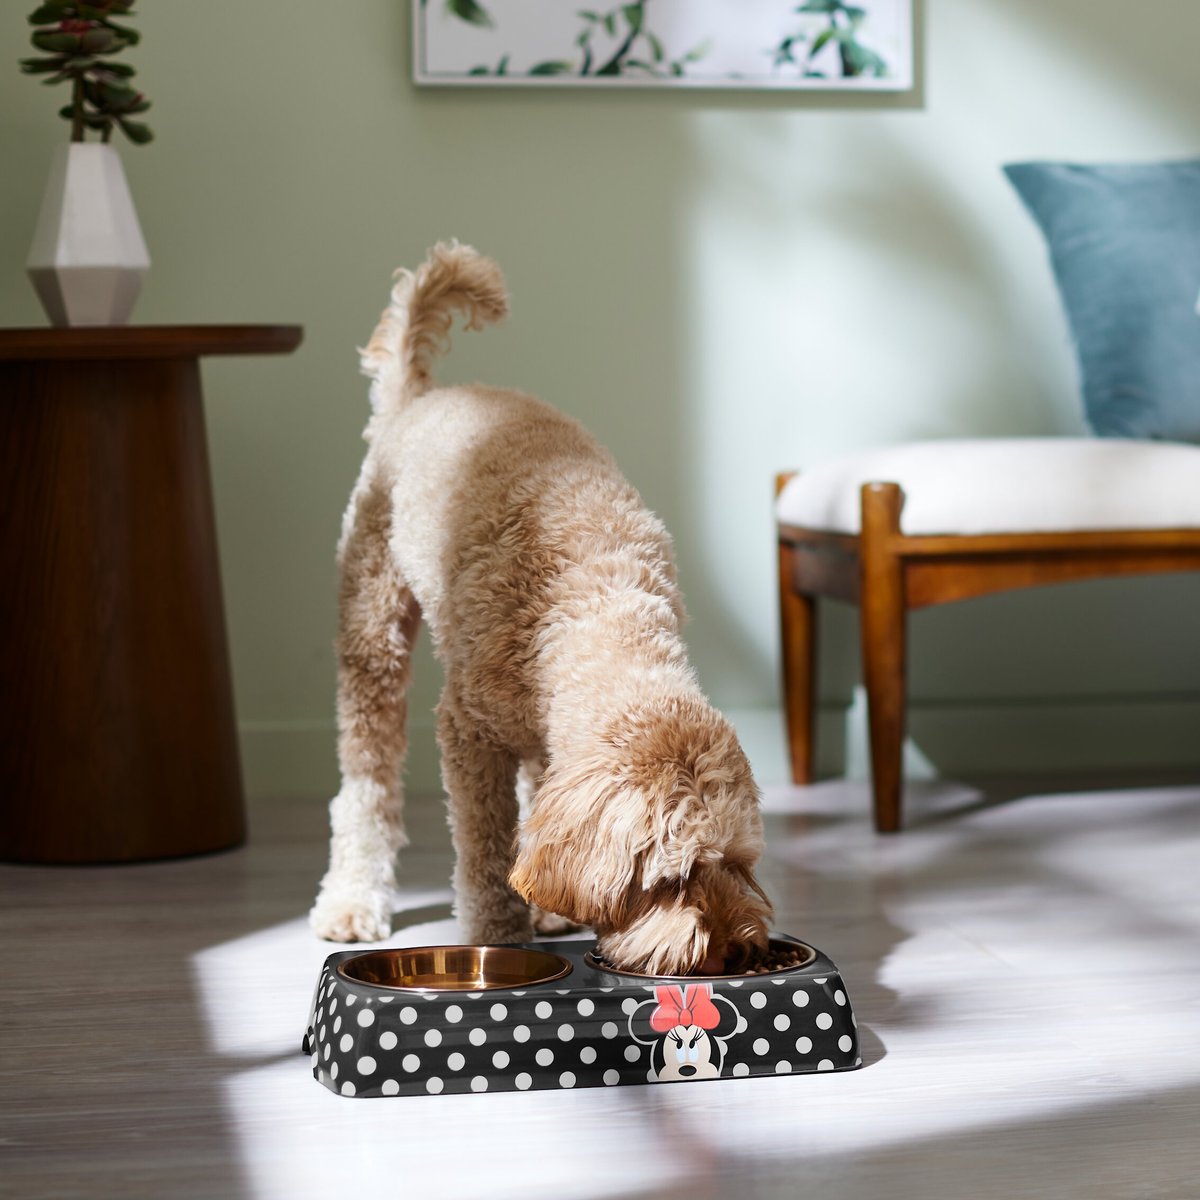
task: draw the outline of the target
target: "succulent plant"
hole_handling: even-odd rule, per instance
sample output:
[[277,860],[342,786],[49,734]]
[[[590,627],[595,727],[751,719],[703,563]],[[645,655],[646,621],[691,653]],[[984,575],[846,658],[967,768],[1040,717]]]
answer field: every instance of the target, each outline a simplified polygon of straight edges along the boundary
[[130,82],[136,70],[124,63],[110,61],[110,57],[141,41],[139,32],[113,19],[131,16],[134,0],[94,0],[90,4],[67,0],[45,0],[27,19],[34,27],[30,41],[43,56],[20,60],[20,67],[25,74],[46,76],[45,84],[71,83],[72,102],[60,109],[60,115],[71,123],[71,141],[85,142],[87,130],[99,132],[101,140],[108,143],[116,126],[134,143],[143,144],[154,138],[149,126],[133,118],[149,109],[151,103]]

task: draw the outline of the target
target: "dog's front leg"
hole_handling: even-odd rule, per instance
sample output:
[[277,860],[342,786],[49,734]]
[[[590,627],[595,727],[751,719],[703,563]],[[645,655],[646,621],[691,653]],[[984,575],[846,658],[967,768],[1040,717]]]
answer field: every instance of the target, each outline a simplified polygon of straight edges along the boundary
[[[545,771],[548,764],[545,758],[525,760],[519,769],[516,786],[520,822],[522,827],[530,814],[538,780]],[[535,933],[544,936],[559,936],[581,930],[583,926],[557,914],[544,909],[536,904],[530,904],[530,910]]]
[[527,941],[533,936],[528,904],[509,887],[508,876],[514,861],[518,806],[515,784],[519,760],[512,754],[489,743],[481,736],[477,725],[461,710],[448,687],[439,706],[438,732],[444,785],[447,792],[451,830],[456,856],[454,875],[455,909],[464,939],[477,945]]

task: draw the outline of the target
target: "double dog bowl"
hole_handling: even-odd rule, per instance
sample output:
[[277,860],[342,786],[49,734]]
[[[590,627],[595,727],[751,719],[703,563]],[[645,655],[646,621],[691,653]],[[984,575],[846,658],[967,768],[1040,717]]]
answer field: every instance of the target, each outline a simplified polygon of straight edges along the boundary
[[592,941],[574,940],[498,946],[436,946],[339,952],[327,957],[318,982],[303,1043],[317,1081],[345,1096],[418,1095],[585,1087],[854,1069],[861,1065],[855,1019],[844,985],[834,964],[819,951],[790,937],[773,935],[771,950],[790,952],[795,964],[766,974],[710,977],[649,977],[616,971],[596,958]]

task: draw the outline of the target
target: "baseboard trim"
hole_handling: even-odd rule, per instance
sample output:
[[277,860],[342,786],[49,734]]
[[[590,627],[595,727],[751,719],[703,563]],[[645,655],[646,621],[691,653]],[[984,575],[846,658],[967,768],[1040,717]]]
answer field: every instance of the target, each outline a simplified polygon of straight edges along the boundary
[[915,709],[909,722],[912,739],[942,775],[1107,770],[1200,770],[1200,696],[1179,697],[1116,697],[1109,699],[976,704],[969,706],[931,705]]
[[[1200,770],[1200,695],[1160,697],[1110,697],[955,703],[910,702],[904,764],[905,776],[910,779],[1068,771]],[[819,708],[817,726],[817,776],[865,779],[869,774],[869,743],[865,697],[859,688],[849,705],[827,704]],[[774,710],[728,711],[762,786],[790,782],[782,715]]]
[[[905,770],[910,779],[1056,771],[1200,770],[1200,700],[1199,696],[1121,697],[1088,699],[910,704]],[[337,790],[336,727],[332,720],[242,723],[240,730],[244,782],[248,796],[331,797]],[[817,769],[820,777],[866,778],[868,768],[865,702],[859,692],[849,705],[823,704],[818,715]],[[789,781],[783,718],[778,709],[727,709],[762,787]],[[410,725],[410,746],[404,779],[410,792],[441,792],[440,770],[434,727],[431,723]]]

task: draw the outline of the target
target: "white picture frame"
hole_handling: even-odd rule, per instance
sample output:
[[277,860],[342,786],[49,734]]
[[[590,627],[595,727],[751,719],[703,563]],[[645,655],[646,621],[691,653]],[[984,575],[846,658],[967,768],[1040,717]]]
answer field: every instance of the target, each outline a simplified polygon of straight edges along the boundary
[[902,92],[913,89],[913,0],[645,0],[614,4],[607,0],[412,0],[414,77],[422,86],[637,87],[874,91]]

